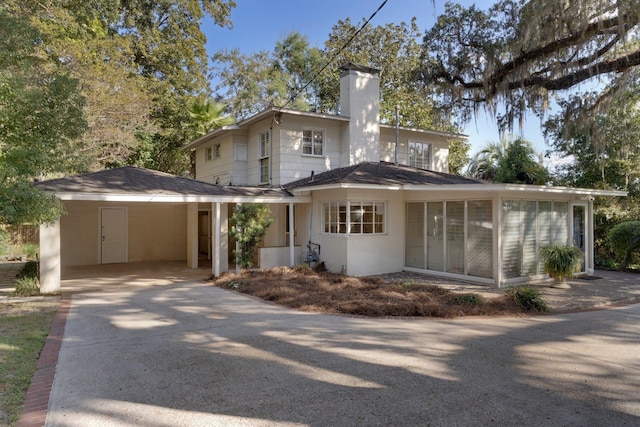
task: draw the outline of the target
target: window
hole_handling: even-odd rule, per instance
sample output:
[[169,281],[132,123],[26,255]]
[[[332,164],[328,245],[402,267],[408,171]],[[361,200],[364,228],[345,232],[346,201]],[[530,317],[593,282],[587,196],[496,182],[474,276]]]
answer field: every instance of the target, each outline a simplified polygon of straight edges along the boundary
[[422,169],[431,169],[431,144],[427,143],[415,142],[409,141],[409,164],[410,166]]
[[258,149],[260,165],[260,183],[265,183],[269,182],[269,170],[270,142],[270,135],[269,131],[259,132],[259,145]]
[[213,156],[215,159],[219,159],[221,156],[221,145],[219,144],[215,144],[214,147],[213,152]]
[[205,150],[205,161],[210,161],[212,158],[212,147],[206,147]]
[[333,234],[385,234],[385,216],[386,204],[382,202],[323,202],[323,232]]
[[302,143],[303,155],[307,155],[322,156],[324,153],[324,130],[318,130],[304,129],[303,132]]

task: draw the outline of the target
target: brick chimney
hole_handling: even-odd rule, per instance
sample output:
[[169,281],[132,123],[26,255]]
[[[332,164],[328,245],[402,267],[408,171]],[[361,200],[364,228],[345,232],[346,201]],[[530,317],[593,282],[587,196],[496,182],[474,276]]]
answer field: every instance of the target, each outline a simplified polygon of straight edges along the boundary
[[350,118],[348,126],[343,130],[342,141],[341,166],[347,166],[365,162],[380,162],[379,147],[380,132],[379,127],[380,83],[380,70],[362,65],[351,63],[347,63],[340,67],[341,72],[340,79],[340,114]]

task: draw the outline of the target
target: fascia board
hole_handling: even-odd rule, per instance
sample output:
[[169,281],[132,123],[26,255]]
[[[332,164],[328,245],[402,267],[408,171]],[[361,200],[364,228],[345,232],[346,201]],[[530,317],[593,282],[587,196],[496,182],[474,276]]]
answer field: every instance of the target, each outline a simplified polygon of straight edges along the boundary
[[63,201],[91,201],[114,202],[132,202],[165,203],[211,203],[215,202],[228,203],[268,203],[272,204],[305,203],[309,203],[312,199],[307,196],[281,196],[277,197],[261,196],[226,196],[204,195],[174,195],[152,194],[139,195],[106,193],[74,193],[52,193],[59,199]]

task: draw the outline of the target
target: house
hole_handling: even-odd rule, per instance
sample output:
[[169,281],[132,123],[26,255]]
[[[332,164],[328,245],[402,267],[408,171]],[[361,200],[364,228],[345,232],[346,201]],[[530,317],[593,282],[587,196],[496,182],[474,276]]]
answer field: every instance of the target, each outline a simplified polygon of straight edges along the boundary
[[185,260],[190,267],[197,267],[202,254],[211,258],[213,275],[228,270],[233,261],[228,219],[237,203],[267,203],[274,216],[255,262],[260,268],[303,263],[309,241],[329,270],[357,276],[395,272],[405,270],[462,279],[497,286],[546,278],[538,254],[541,246],[552,241],[571,242],[585,252],[584,274],[593,273],[593,196],[623,196],[622,192],[587,189],[491,183],[448,174],[448,141],[466,136],[379,123],[379,70],[350,63],[341,67],[339,114],[331,115],[272,107],[236,124],[216,129],[183,147],[196,153],[196,180],[135,168],[123,168],[38,183],[39,188],[55,193],[63,202],[68,213],[53,225],[41,227],[41,278],[43,290],[59,287],[60,268],[72,265],[144,261]]

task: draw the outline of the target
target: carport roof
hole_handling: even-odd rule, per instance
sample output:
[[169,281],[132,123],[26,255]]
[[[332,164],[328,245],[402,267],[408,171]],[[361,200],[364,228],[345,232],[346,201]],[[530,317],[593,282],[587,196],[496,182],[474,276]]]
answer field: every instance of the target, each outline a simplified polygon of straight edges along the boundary
[[205,182],[148,169],[127,166],[123,167],[39,182],[34,185],[39,189],[54,193],[63,199],[74,199],[73,195],[84,195],[83,199],[90,199],[92,195],[142,196],[147,201],[150,196],[163,197],[177,196],[182,197],[203,196],[207,198],[213,197],[228,198],[273,198],[278,199],[291,197],[291,195],[282,189],[251,187],[221,186]]

